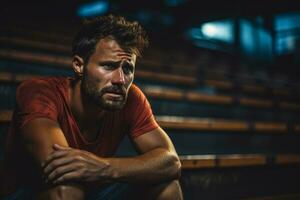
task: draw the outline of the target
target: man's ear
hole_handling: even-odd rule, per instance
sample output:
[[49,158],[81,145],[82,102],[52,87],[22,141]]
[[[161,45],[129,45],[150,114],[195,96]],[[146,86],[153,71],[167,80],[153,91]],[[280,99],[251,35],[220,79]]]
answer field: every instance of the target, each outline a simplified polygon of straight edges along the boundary
[[73,55],[72,66],[72,67],[76,75],[76,76],[81,77],[83,76],[84,61],[80,56],[76,55],[74,57]]

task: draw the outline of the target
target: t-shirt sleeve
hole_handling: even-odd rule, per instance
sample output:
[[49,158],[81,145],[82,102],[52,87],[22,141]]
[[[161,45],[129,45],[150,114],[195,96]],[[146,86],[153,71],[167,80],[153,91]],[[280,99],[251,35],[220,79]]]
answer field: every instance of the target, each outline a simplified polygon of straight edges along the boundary
[[56,105],[57,98],[54,93],[50,85],[44,80],[34,79],[32,80],[23,82],[18,88],[16,94],[17,109],[15,113],[16,115],[18,126],[20,128],[22,127],[30,121],[36,118],[47,118],[52,120],[57,121],[58,112],[57,109],[57,103]]
[[151,107],[147,99],[140,89],[137,86],[133,85],[131,87],[128,95],[127,108],[126,112],[129,116],[130,121],[129,122],[129,137],[134,138],[153,130],[159,127],[153,115]]

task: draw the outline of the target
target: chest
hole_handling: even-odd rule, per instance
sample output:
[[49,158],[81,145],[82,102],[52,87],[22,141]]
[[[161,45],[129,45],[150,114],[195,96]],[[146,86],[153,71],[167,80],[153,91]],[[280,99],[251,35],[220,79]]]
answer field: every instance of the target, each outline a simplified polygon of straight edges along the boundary
[[100,123],[96,123],[98,124],[94,124],[87,127],[78,127],[79,129],[79,131],[84,138],[87,142],[92,142],[97,140],[97,138],[101,136],[101,133],[103,133],[102,128],[101,130],[102,124]]
[[94,125],[85,127],[79,127],[75,119],[71,116],[63,123],[61,123],[63,131],[70,146],[77,148],[86,150],[95,153],[100,156],[109,156],[113,155],[126,134],[128,133],[128,126],[122,117],[118,116],[110,116],[104,119],[100,122],[94,123]]

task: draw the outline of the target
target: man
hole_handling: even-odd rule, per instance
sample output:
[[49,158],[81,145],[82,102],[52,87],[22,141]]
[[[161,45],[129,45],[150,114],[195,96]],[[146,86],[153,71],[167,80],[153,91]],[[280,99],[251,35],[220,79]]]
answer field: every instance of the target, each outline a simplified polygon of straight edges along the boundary
[[[85,23],[75,38],[73,44],[73,57],[72,66],[75,73],[75,78],[61,78],[55,77],[29,80],[21,84],[17,91],[17,106],[15,110],[7,142],[7,158],[11,169],[18,177],[17,181],[27,185],[27,198],[33,196],[39,199],[118,199],[122,198],[133,199],[183,199],[178,181],[180,174],[180,162],[177,154],[167,134],[159,127],[154,118],[148,101],[138,87],[133,84],[136,59],[148,42],[145,32],[137,22],[130,22],[121,17],[109,15],[90,20]],[[124,158],[113,158],[114,153],[126,133],[129,136],[139,155],[134,157]]]

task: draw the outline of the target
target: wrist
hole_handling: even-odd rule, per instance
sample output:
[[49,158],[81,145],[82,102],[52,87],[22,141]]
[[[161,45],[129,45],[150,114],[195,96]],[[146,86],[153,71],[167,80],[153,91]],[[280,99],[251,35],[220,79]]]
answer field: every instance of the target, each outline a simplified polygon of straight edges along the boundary
[[105,158],[100,162],[104,163],[104,168],[103,168],[100,170],[100,174],[102,174],[101,178],[99,179],[104,180],[110,182],[110,181],[114,181],[118,180],[119,174],[118,170],[116,168],[117,165],[114,159],[110,158]]
[[121,173],[120,169],[121,163],[119,161],[121,160],[114,158],[110,158],[112,159],[108,159],[109,165],[110,170],[109,168],[110,179],[113,181],[118,181],[120,178]]

